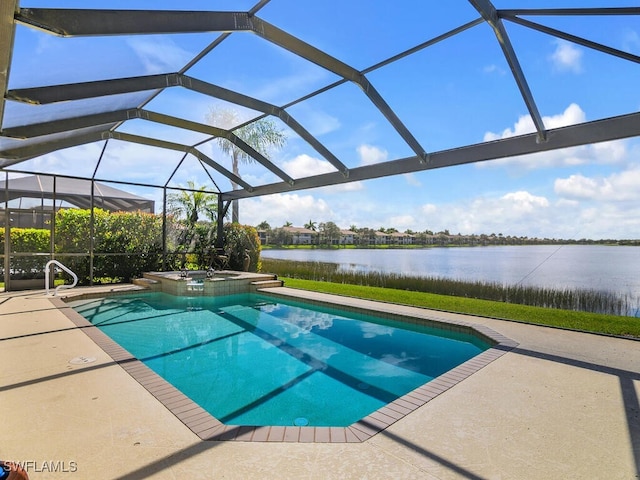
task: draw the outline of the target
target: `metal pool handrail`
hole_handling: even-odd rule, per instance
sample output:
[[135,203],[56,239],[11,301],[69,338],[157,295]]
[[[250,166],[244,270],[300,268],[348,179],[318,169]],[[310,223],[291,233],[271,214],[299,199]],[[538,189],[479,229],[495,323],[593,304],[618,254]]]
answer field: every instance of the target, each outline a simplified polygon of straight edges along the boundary
[[72,288],[76,286],[78,281],[77,275],[67,267],[60,262],[56,260],[50,260],[45,267],[45,285],[47,296],[49,293],[49,274],[51,265],[55,265],[59,267],[72,276],[74,282],[70,285],[63,284],[56,287],[53,295],[57,297],[58,289],[65,288]]

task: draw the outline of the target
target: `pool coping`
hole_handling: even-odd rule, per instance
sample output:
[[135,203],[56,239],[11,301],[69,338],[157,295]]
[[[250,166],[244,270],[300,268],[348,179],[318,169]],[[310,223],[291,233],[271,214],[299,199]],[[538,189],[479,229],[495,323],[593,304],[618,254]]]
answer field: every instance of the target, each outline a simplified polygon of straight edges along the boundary
[[347,427],[269,426],[249,426],[225,425],[148,367],[69,306],[65,302],[124,294],[143,293],[145,290],[112,292],[89,293],[50,298],[51,303],[57,308],[133,378],[162,404],[201,440],[211,441],[278,442],[305,443],[357,443],[364,442],[456,385],[498,358],[517,347],[518,343],[483,325],[436,317],[433,312],[418,308],[298,290],[283,287],[258,290],[260,294],[286,298],[309,303],[330,304],[348,311],[374,314],[378,316],[406,322],[439,327],[460,332],[476,332],[493,346],[474,357],[382,407]]

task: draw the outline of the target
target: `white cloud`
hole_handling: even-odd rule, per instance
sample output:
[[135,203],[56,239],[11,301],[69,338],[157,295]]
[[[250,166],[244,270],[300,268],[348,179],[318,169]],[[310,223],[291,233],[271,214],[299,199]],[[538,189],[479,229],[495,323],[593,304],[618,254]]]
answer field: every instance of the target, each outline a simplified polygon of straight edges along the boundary
[[[98,162],[105,142],[101,141],[77,146],[57,151],[32,159],[20,164],[21,169],[65,175],[79,176],[91,178],[97,165],[96,178],[107,181],[128,181],[160,185],[164,185],[182,157],[181,152],[110,139],[98,166]],[[203,175],[202,167],[191,157],[186,160],[180,170],[183,172],[189,169],[201,176]],[[150,163],[139,159],[154,159]]]
[[622,140],[618,141],[613,141],[600,143],[591,145],[589,148],[594,157],[595,163],[604,164],[619,164],[628,158],[630,154],[627,149],[627,142]]
[[598,183],[596,180],[579,175],[571,175],[570,177],[563,179],[557,179],[554,183],[554,190],[556,194],[562,197],[589,199],[594,197],[595,192],[598,190]]
[[[546,116],[542,117],[545,128],[552,129],[586,122],[586,114],[577,104],[571,103],[562,113],[551,116]],[[490,141],[512,137],[536,132],[535,127],[530,115],[522,115],[517,121],[512,128],[507,128],[500,133],[486,132],[484,136],[484,141]]]
[[[525,170],[544,168],[593,164],[610,164],[621,163],[628,158],[627,141],[623,140],[619,140],[548,151],[534,154],[498,159],[476,164],[478,168],[510,166]],[[576,104],[572,102],[562,113],[542,118],[546,129],[553,129],[586,122],[587,118],[585,112]],[[494,141],[535,132],[535,127],[530,115],[522,115],[513,126],[505,129],[501,133],[485,132],[484,141]]]
[[425,204],[420,207],[421,212],[426,215],[430,215],[436,213],[438,210],[437,206],[433,204]]
[[570,200],[587,200],[603,202],[635,201],[640,200],[640,168],[633,169],[616,173],[604,178],[591,178],[578,174],[572,175],[567,178],[557,179],[554,184],[555,193],[562,198]]
[[622,44],[624,50],[634,53],[640,52],[640,35],[636,30],[628,29],[623,32],[623,37]]
[[342,125],[339,119],[322,110],[319,108],[314,108],[304,103],[296,105],[289,110],[293,117],[309,131],[313,135],[317,137],[339,130]]
[[[452,233],[475,234],[501,233],[505,235],[558,238],[635,238],[640,230],[640,193],[636,194],[633,186],[640,183],[640,169],[609,176],[605,179],[572,178],[563,185],[561,181],[554,197],[540,195],[521,189],[495,195],[488,194],[465,199],[412,206],[408,204],[401,211],[391,205],[382,205],[359,196],[335,197],[314,195],[282,194],[240,201],[241,222],[256,225],[266,219],[274,228],[289,221],[300,227],[311,218],[317,221],[333,221],[344,229],[354,224],[360,227],[394,227],[401,231],[408,229],[416,231],[432,230],[437,232],[447,229]],[[633,200],[625,202],[617,200]]]
[[623,140],[614,141],[555,150],[522,156],[498,159],[476,164],[476,168],[509,167],[520,172],[543,168],[564,167],[587,165],[602,165],[623,164],[630,156],[627,147],[627,141]]
[[350,182],[320,188],[316,191],[329,194],[332,193],[347,192],[351,192],[360,191],[365,189],[364,183],[360,181]]
[[308,222],[310,214],[319,221],[332,221],[334,214],[325,200],[311,195],[289,194],[276,194],[255,198],[240,200],[240,220],[242,224],[256,225],[267,219],[272,228],[279,227],[289,221],[296,226],[301,226]]
[[[336,168],[327,161],[304,154],[302,154],[289,161],[283,162],[282,169],[288,174],[295,179],[304,177],[336,172]],[[349,191],[358,191],[364,188],[362,182],[349,182],[347,183],[318,188],[316,191],[325,194]]]
[[[122,179],[124,171],[128,180],[159,185],[163,185],[169,178],[183,154],[180,152],[116,140],[110,140],[98,170],[97,176],[103,178]],[[180,170],[189,165],[196,165],[195,159],[187,157]],[[198,166],[198,171],[202,172],[202,168]],[[153,159],[152,163],[145,159]],[[147,161],[141,161],[137,159],[144,159]]]
[[620,239],[624,239],[637,238],[637,232],[640,231],[640,207],[637,206],[637,201],[630,204],[610,203],[600,204],[590,207],[577,208],[571,212],[574,216],[573,221],[574,226],[579,226],[575,229],[579,234],[574,233],[573,238],[582,238],[609,239],[613,238]]
[[289,161],[283,163],[282,168],[285,172],[295,179],[298,178],[332,172],[336,171],[335,167],[328,162],[324,160],[312,157],[306,154],[302,154]]
[[73,147],[62,150],[52,152],[21,163],[19,168],[23,170],[53,173],[65,175],[71,175],[91,177],[97,163],[103,144],[103,142],[95,142],[95,143]]
[[189,62],[193,55],[180,47],[170,38],[166,36],[155,35],[157,36],[145,36],[133,37],[127,41],[128,44],[139,58],[145,68],[146,74],[151,74],[164,73],[174,71]]
[[491,65],[487,65],[483,68],[483,72],[487,74],[492,74],[494,73],[500,75],[504,75],[506,74],[506,70],[494,64],[489,64]]
[[557,71],[562,72],[580,73],[583,71],[582,60],[583,52],[573,44],[563,40],[558,40],[555,42],[556,48],[549,58],[553,66]]
[[560,114],[543,117],[543,123],[547,129],[553,129],[576,124],[583,123],[586,121],[586,114],[577,104],[572,103]]
[[517,214],[525,214],[530,213],[541,207],[544,208],[549,206],[549,202],[545,197],[535,196],[525,191],[516,191],[518,192],[509,193],[500,198],[503,200],[510,203],[512,211]]
[[388,160],[388,152],[385,150],[371,145],[363,144],[356,149],[360,157],[360,164],[363,166],[375,164],[384,162]]
[[456,202],[422,206],[417,225],[405,227],[420,230],[440,231],[446,229],[452,232],[470,233],[502,233],[506,235],[558,238],[636,238],[640,227],[640,194],[634,186],[640,185],[640,168],[609,176],[604,179],[593,179],[581,176],[575,176],[556,181],[557,200],[533,194],[524,190],[506,193],[498,197],[482,196]]
[[408,229],[413,229],[416,224],[416,219],[412,215],[408,214],[404,214],[402,215],[394,216],[389,219],[389,226],[392,226],[400,231],[404,231]]
[[[309,85],[315,85],[326,80],[329,75],[326,70],[314,67],[312,68],[307,68],[301,71],[300,67],[296,68],[295,73],[290,75],[276,78],[272,78],[267,82],[261,82],[259,86],[248,92],[250,96],[277,104],[285,103],[293,97],[302,95],[308,91]],[[234,88],[236,86],[231,84],[230,88]]]
[[422,184],[420,180],[412,173],[408,173],[403,175],[408,185],[416,187],[418,187],[422,186]]
[[499,197],[479,197],[448,204],[427,204],[420,207],[421,215],[419,225],[410,228],[417,230],[428,229],[434,231],[441,231],[447,229],[452,232],[459,232],[467,234],[476,233],[501,233],[515,235],[532,235],[543,230],[542,226],[548,223],[548,218],[550,214],[550,203],[547,198],[534,195],[526,191],[518,191],[505,194]]

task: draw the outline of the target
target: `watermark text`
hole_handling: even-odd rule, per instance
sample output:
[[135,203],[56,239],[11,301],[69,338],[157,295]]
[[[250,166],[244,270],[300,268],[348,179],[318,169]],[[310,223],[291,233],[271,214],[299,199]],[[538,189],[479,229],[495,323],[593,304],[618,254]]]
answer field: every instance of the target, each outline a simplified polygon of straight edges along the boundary
[[[28,460],[19,460],[7,462],[14,465],[14,466],[22,469],[28,473],[41,473],[45,472],[52,473],[74,473],[78,471],[78,464],[76,461],[58,460],[35,460],[32,459]],[[10,471],[12,465],[2,464],[0,468],[6,471]]]

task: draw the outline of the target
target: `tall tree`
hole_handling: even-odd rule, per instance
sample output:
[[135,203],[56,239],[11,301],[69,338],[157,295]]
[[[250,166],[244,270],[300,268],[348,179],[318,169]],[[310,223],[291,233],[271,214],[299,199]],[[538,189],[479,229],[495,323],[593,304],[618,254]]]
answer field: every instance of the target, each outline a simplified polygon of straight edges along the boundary
[[217,195],[210,193],[206,193],[206,186],[196,187],[194,181],[187,181],[188,190],[183,190],[178,193],[171,194],[167,196],[169,211],[178,218],[184,218],[188,227],[194,226],[199,219],[200,214],[206,215],[210,221],[214,222],[217,217]]
[[[268,159],[271,150],[282,148],[286,142],[286,136],[271,119],[264,118],[248,124],[238,129],[233,130],[233,133],[239,137],[258,152]],[[221,109],[211,108],[206,120],[214,126],[228,130],[242,123],[239,113],[232,109]],[[217,142],[222,151],[231,157],[232,163],[232,172],[240,178],[239,163],[249,163],[255,161],[252,157],[226,138],[218,138]],[[238,200],[233,200],[232,205],[232,222],[239,223],[239,211]],[[231,180],[232,189],[237,191],[238,185]]]
[[311,220],[304,225],[304,228],[314,231],[316,231],[317,227],[316,226],[317,224],[318,223]]
[[[183,268],[186,260],[185,253],[195,251],[200,244],[197,232],[197,224],[200,214],[204,214],[211,222],[215,222],[217,217],[217,195],[205,192],[206,186],[197,187],[193,181],[188,181],[188,190],[182,190],[178,193],[174,193],[167,196],[168,208],[169,213],[173,214],[177,220],[184,224],[184,227],[178,227],[175,232],[177,236],[175,240],[179,249],[183,254],[181,263]],[[211,235],[212,230],[210,228],[207,236]]]
[[256,226],[257,230],[269,231],[271,228],[270,224],[265,220],[266,221],[263,221],[259,224]]
[[330,222],[324,222],[319,224],[320,232],[322,233],[326,243],[330,246],[334,244],[334,240],[338,241],[340,237],[340,230],[338,226],[333,222],[329,221]]

